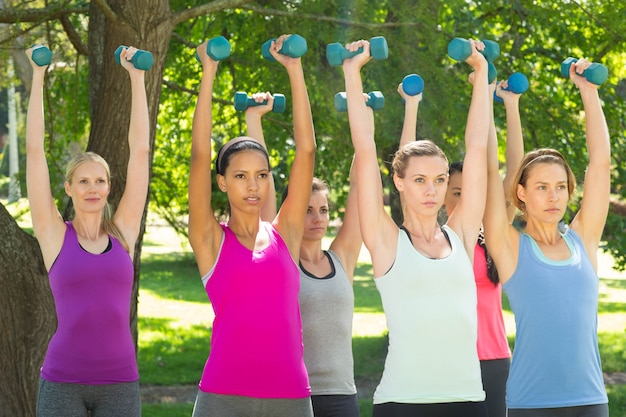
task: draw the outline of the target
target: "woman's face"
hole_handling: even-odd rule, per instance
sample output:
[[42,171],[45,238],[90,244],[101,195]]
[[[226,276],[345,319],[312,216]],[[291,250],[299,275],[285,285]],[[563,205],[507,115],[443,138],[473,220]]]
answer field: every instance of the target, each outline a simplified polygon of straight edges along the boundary
[[561,165],[554,163],[539,163],[531,168],[525,185],[517,185],[517,197],[524,203],[526,215],[529,219],[533,218],[545,223],[559,222],[563,218],[569,201],[568,180],[566,171]]
[[256,150],[244,150],[231,155],[228,166],[224,175],[217,176],[219,186],[221,190],[227,193],[231,209],[231,212],[235,210],[242,210],[245,212],[259,212],[268,193],[270,172],[265,155],[261,152]]
[[461,197],[462,173],[457,171],[449,176],[448,186],[445,198],[444,203],[448,217],[453,212]]
[[311,195],[305,220],[305,224],[303,240],[321,240],[326,233],[329,222],[329,211],[328,200],[325,191],[313,191]]
[[95,212],[103,210],[110,192],[110,186],[106,169],[102,164],[94,161],[86,161],[78,166],[74,172],[70,182],[65,182],[65,190],[67,195],[72,198],[73,205],[76,211]]
[[409,159],[404,178],[400,178],[394,175],[394,181],[398,190],[404,193],[405,204],[409,208],[425,215],[436,215],[444,202],[448,185],[448,166],[445,160],[439,156],[414,156]]

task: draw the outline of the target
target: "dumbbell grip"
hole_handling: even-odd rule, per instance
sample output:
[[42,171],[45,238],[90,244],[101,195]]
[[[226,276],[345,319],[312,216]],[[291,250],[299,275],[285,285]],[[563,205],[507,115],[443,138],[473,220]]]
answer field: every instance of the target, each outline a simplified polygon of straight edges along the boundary
[[[143,50],[138,49],[133,56],[130,61],[136,69],[147,71],[151,68],[154,62],[153,56],[151,52]],[[121,65],[121,53],[124,48],[128,47],[124,45],[120,45],[116,50],[114,54],[117,63]]]
[[[261,101],[263,102],[258,102],[244,92],[235,92],[234,106],[237,111],[246,111],[250,107],[265,105],[269,102],[266,100]],[[276,113],[284,113],[286,106],[286,100],[284,95],[278,93],[273,95],[274,101],[272,111]]]

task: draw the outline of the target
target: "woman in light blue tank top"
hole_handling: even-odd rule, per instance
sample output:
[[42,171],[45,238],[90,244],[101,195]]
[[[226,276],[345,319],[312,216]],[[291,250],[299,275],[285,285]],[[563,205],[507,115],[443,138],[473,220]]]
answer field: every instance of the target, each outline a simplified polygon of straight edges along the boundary
[[[498,170],[497,142],[490,139],[488,151],[488,193],[484,224],[486,243],[495,262],[516,319],[516,341],[507,388],[507,404],[510,417],[543,416],[608,416],[608,401],[603,381],[597,342],[597,313],[598,293],[597,252],[609,206],[611,160],[609,135],[597,87],[580,75],[592,64],[582,58],[570,67],[569,77],[580,91],[586,119],[586,140],[589,162],[586,172],[581,207],[564,233],[559,226],[576,185],[573,173],[561,154],[555,149],[539,149],[529,152],[523,159],[507,196],[502,188]],[[507,221],[506,204],[508,198],[525,215],[526,229],[522,234]]]
[[355,51],[362,47],[362,52],[343,61],[350,128],[354,147],[360,223],[364,242],[371,255],[376,285],[380,293],[389,331],[389,345],[383,375],[374,395],[373,416],[445,416],[486,417],[486,413],[476,343],[477,324],[476,293],[471,261],[481,225],[485,202],[486,184],[486,149],[489,126],[488,62],[478,51],[484,48],[483,42],[470,41],[471,54],[466,61],[474,70],[473,88],[465,135],[467,175],[463,175],[463,188],[473,191],[464,195],[446,225],[438,224],[438,213],[443,204],[448,184],[448,161],[442,150],[430,140],[412,141],[399,149],[392,163],[394,184],[403,197],[403,228],[398,227],[385,208],[373,125],[365,122],[368,110],[363,95],[361,68],[371,59],[368,41],[361,40],[347,45],[348,50]]
[[66,166],[65,192],[72,200],[74,216],[67,224],[59,213],[52,195],[44,145],[43,82],[47,66],[36,65],[32,60],[33,47],[26,51],[33,69],[33,79],[26,124],[27,184],[34,234],[38,241],[49,276],[57,313],[58,325],[48,347],[41,373],[37,404],[37,417],[63,417],[71,415],[86,415],[139,417],[141,413],[138,370],[130,326],[130,307],[132,295],[134,246],[138,238],[148,190],[150,145],[149,119],[144,77],[146,71],[135,68],[130,61],[138,49],[132,47],[124,48],[120,55],[120,63],[130,76],[130,122],[128,138],[129,157],[125,189],[113,216],[107,200],[111,189],[111,177],[108,164],[102,157],[92,152],[85,152],[74,156]]

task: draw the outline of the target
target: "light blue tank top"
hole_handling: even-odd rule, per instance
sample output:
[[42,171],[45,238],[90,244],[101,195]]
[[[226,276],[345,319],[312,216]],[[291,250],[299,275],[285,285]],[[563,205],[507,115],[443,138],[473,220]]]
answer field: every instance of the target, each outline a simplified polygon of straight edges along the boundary
[[563,236],[570,250],[571,257],[564,261],[553,261],[545,257],[534,240],[527,233],[520,236],[519,257],[516,271],[503,287],[509,299],[516,321],[516,340],[507,387],[506,401],[509,408],[550,408],[600,404],[608,402],[603,380],[597,338],[598,278],[578,235],[569,228]]

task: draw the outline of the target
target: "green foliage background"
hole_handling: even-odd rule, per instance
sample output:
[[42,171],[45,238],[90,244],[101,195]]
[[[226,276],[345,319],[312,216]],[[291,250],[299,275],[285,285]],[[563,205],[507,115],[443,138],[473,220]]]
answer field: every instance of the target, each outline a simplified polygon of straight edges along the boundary
[[[396,0],[329,0],[287,1],[264,0],[187,21],[177,26],[170,43],[162,86],[151,187],[151,208],[184,234],[186,229],[187,187],[192,118],[201,69],[193,54],[196,44],[221,34],[231,41],[232,56],[221,63],[215,88],[214,135],[216,146],[246,132],[244,115],[233,110],[232,102],[235,91],[284,93],[289,103],[285,114],[269,114],[264,120],[265,135],[270,151],[279,196],[284,187],[293,153],[289,82],[282,66],[262,60],[260,44],[283,33],[299,33],[308,40],[308,51],[303,59],[318,141],[317,175],[330,182],[337,207],[342,207],[347,193],[347,179],[352,153],[346,114],[337,113],[333,107],[333,94],[344,90],[342,69],[328,66],[325,56],[326,44],[384,35],[389,43],[389,59],[369,63],[363,70],[365,91],[380,90],[385,96],[385,108],[376,114],[377,139],[383,179],[393,195],[387,164],[399,140],[405,110],[396,89],[405,75],[418,72],[425,81],[424,99],[420,106],[417,137],[434,139],[454,161],[463,157],[463,135],[470,96],[467,64],[452,61],[447,55],[447,44],[455,37],[489,39],[499,42],[502,54],[495,63],[501,79],[518,70],[530,78],[530,89],[520,101],[526,149],[548,146],[563,151],[582,184],[586,160],[582,106],[574,84],[560,76],[560,63],[569,56],[585,57],[608,66],[611,77],[599,90],[612,137],[613,157],[613,192],[618,200],[624,198],[626,131],[626,19],[626,6],[622,0],[581,0],[556,2],[545,0],[442,1]],[[51,139],[49,149],[53,174],[60,186],[60,172],[70,144],[83,147],[89,131],[87,60],[76,53],[58,22],[28,28],[29,43],[44,42],[52,47],[58,67],[48,75],[46,97]],[[626,263],[625,218],[610,213],[605,234],[609,249],[624,267]],[[71,17],[79,36],[86,39],[88,16],[77,14]],[[496,107],[496,121],[501,139],[506,135],[503,108]],[[171,10],[181,10],[204,2],[171,0]],[[220,192],[213,197],[223,213],[227,203]],[[33,7],[37,2],[15,2],[13,7]],[[27,26],[12,25],[11,34],[17,34]],[[1,59],[7,50],[0,50]]]

